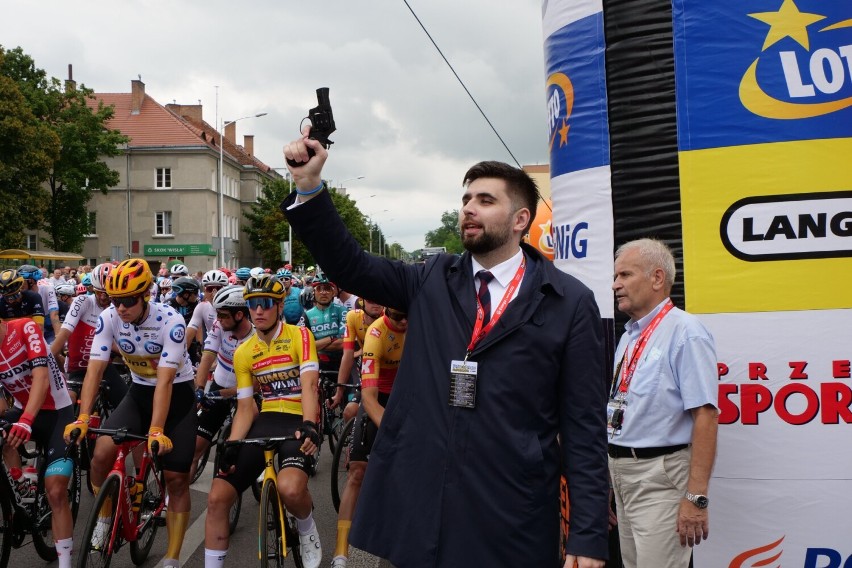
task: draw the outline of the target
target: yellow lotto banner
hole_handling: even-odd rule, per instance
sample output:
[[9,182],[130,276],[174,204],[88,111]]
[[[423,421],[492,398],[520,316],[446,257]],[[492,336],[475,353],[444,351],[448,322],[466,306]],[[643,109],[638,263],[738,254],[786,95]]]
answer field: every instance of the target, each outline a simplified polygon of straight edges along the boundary
[[680,153],[680,167],[684,252],[684,271],[688,311],[696,313],[723,313],[845,308],[852,305],[848,286],[852,278],[852,142],[849,137],[693,150]]

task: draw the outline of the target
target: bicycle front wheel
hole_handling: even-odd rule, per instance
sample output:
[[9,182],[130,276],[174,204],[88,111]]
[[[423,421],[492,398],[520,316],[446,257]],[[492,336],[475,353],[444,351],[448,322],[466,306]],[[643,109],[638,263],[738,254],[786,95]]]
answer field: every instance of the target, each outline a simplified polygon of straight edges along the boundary
[[199,479],[203,472],[209,459],[212,444],[211,443],[201,455],[195,465],[196,467],[194,474],[190,480],[190,484],[193,484]]
[[[118,508],[121,495],[121,480],[118,474],[114,473],[109,475],[103,484],[93,506],[83,534],[82,541],[75,547],[80,551],[77,557],[77,568],[107,568],[110,564],[114,546],[117,544],[120,521],[118,517]],[[105,508],[109,514],[104,518],[106,522],[100,522],[100,511]]]
[[279,518],[279,503],[276,485],[270,478],[263,482],[261,493],[259,524],[258,528],[259,532],[258,550],[261,568],[275,567],[277,568],[283,566],[283,558],[281,544],[282,533]]
[[12,530],[12,513],[13,509],[11,489],[4,483],[4,489],[0,493],[0,567],[5,568],[8,564],[13,539]]
[[349,453],[351,448],[354,425],[356,417],[351,417],[344,425],[333,457],[331,475],[331,494],[334,507],[336,511],[339,511],[340,502],[345,488],[348,477],[349,463]]
[[158,527],[158,522],[154,516],[164,498],[163,491],[151,462],[149,460],[141,477],[143,485],[143,493],[139,510],[138,516],[134,515],[139,527],[136,540],[130,542],[130,556],[134,564],[138,566],[143,564],[147,558],[153,544]]

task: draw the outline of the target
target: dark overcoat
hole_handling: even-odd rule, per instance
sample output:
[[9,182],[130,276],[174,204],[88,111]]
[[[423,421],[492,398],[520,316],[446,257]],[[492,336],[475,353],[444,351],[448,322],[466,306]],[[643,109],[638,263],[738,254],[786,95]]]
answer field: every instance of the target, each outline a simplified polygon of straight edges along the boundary
[[332,281],[356,295],[408,312],[409,322],[403,359],[369,461],[350,536],[350,544],[389,560],[399,568],[440,567],[520,567],[549,568],[559,566],[559,474],[563,471],[569,481],[571,531],[567,547],[570,553],[601,558],[607,557],[606,387],[602,325],[592,292],[579,281],[555,268],[534,249],[523,244],[527,267],[520,290],[499,321],[469,356],[479,367],[474,409],[449,406],[450,361],[464,359],[477,311],[470,254],[433,256],[425,265],[409,265],[367,254],[346,230],[325,191],[308,202],[289,209],[295,193],[281,204],[294,230]]

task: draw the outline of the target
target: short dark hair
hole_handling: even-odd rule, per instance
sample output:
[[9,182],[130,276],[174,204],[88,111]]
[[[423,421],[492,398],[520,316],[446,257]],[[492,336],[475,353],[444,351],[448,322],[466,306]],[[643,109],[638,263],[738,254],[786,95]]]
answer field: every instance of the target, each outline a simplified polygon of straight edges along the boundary
[[465,174],[463,184],[466,187],[475,180],[481,178],[495,178],[505,181],[509,195],[517,209],[526,208],[530,211],[530,220],[522,233],[527,233],[536,215],[538,202],[540,195],[537,185],[533,179],[523,170],[502,162],[494,161],[482,161],[472,166]]

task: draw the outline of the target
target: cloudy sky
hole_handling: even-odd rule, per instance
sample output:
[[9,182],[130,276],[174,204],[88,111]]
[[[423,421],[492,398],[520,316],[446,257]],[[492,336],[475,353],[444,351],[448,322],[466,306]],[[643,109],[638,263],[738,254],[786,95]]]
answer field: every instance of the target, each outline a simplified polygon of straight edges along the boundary
[[[228,120],[267,111],[268,116],[239,122],[236,137],[254,133],[256,155],[271,167],[283,166],[282,146],[297,136],[300,120],[316,102],[315,88],[329,86],[337,129],[324,176],[337,186],[342,181],[363,212],[373,215],[391,242],[400,242],[407,251],[422,247],[424,233],[439,226],[441,212],[459,207],[462,175],[471,164],[486,158],[514,162],[468,97],[402,0],[257,0],[246,2],[215,0],[132,1],[4,0],[0,29],[0,44],[7,48],[22,47],[46,73],[64,80],[70,62],[75,80],[99,92],[130,92],[130,81],[141,74],[147,93],[160,103],[203,104],[205,121],[216,124],[216,94],[218,85],[219,117]],[[410,4],[521,164],[542,164],[548,161],[540,0],[515,0],[503,3],[486,0],[408,0]]]

